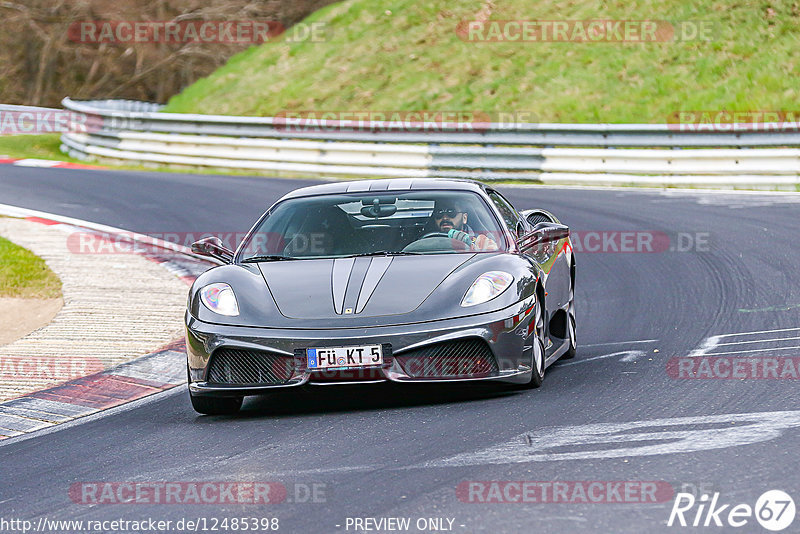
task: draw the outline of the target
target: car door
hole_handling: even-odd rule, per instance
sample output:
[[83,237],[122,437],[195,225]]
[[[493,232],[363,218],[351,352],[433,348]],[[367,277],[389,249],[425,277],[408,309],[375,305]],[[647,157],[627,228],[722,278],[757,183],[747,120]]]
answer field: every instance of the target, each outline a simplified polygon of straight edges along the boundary
[[557,316],[559,310],[563,310],[569,305],[571,279],[569,260],[565,251],[566,238],[551,241],[532,243],[535,225],[541,223],[558,223],[557,219],[547,212],[538,210],[529,214],[528,219],[521,217],[506,199],[496,192],[489,196],[495,204],[501,203],[506,205],[506,211],[513,210],[519,219],[520,227],[517,239],[521,252],[535,261],[541,267],[545,274],[545,288],[546,294],[545,301],[547,317],[548,333],[555,341],[554,348],[557,348],[561,340],[566,336],[565,319],[566,315],[563,311]]

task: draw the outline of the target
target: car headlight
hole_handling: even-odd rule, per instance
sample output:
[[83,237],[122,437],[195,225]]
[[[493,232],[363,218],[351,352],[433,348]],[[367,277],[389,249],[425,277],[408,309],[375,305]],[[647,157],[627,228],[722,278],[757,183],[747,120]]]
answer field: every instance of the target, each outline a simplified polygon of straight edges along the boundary
[[227,316],[239,316],[239,310],[235,295],[231,286],[225,283],[214,283],[203,287],[200,291],[200,297],[203,304],[210,310],[215,313]]
[[484,303],[498,296],[502,293],[510,286],[514,279],[511,274],[501,271],[489,271],[479,276],[473,283],[462,300],[461,307],[468,307]]

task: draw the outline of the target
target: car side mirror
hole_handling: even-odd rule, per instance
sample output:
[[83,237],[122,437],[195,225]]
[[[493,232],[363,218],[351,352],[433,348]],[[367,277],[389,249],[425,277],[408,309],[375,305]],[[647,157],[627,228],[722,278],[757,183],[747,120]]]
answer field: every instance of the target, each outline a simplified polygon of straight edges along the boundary
[[568,238],[570,234],[570,230],[568,226],[562,224],[549,222],[540,222],[534,226],[533,231],[525,236],[519,241],[524,241],[524,245],[527,247],[542,243],[558,241],[562,239]]
[[197,254],[214,258],[222,261],[225,263],[231,263],[233,259],[234,253],[233,251],[224,246],[223,242],[216,236],[212,236],[194,242],[191,246],[191,251]]

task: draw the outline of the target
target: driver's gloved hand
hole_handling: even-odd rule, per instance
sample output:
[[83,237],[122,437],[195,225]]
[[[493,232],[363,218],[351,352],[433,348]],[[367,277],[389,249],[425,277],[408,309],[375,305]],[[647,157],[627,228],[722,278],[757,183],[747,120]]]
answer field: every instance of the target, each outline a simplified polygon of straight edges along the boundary
[[452,239],[460,240],[468,245],[472,245],[472,240],[468,233],[456,229],[452,229],[448,231],[448,237]]

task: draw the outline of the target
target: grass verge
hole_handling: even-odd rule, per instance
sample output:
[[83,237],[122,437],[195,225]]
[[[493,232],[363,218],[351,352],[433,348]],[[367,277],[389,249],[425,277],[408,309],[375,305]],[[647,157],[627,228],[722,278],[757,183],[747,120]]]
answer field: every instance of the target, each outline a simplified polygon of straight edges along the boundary
[[55,298],[61,296],[61,281],[45,263],[42,259],[26,249],[0,237],[0,297],[35,298]]
[[5,156],[22,159],[26,158],[56,160],[76,163],[82,163],[81,161],[70,157],[60,151],[60,134],[42,134],[40,135],[26,135],[0,136],[0,156]]

